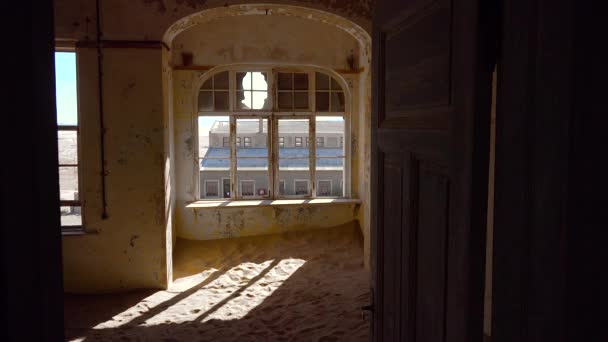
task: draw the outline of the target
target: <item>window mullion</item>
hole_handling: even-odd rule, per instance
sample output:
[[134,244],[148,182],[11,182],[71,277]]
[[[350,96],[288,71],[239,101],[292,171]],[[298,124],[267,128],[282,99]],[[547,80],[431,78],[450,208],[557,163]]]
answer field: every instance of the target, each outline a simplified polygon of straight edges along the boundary
[[[310,148],[309,153],[309,160],[310,176],[311,182],[309,182],[309,192],[312,197],[316,197],[316,143],[311,143],[309,147]],[[313,137],[316,141],[316,120],[314,114],[309,117],[309,136]]]
[[237,199],[236,169],[237,165],[236,154],[237,154],[236,143],[236,118],[233,114],[230,117],[229,129],[230,143],[230,180],[231,194],[230,199]]
[[279,152],[278,139],[278,121],[274,114],[270,117],[271,123],[270,129],[271,133],[271,158],[272,178],[273,176],[272,182],[274,186],[272,194],[273,198],[276,199],[279,197],[279,165],[278,156]]

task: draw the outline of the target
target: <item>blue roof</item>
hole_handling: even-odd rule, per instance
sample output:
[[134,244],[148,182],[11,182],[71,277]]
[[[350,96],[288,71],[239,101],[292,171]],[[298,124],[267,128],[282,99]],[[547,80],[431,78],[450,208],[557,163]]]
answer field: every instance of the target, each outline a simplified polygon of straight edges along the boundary
[[[268,149],[264,148],[239,148],[237,151],[237,168],[268,168]],[[309,149],[304,148],[281,148],[279,151],[279,168],[304,168],[308,166]],[[212,168],[227,169],[230,165],[230,148],[209,148],[201,161],[200,166],[204,168]],[[344,164],[344,158],[317,158],[317,168],[341,168]],[[317,148],[316,153],[317,157],[335,157],[344,156],[344,152],[342,148]],[[293,158],[291,159],[280,159],[282,158]]]

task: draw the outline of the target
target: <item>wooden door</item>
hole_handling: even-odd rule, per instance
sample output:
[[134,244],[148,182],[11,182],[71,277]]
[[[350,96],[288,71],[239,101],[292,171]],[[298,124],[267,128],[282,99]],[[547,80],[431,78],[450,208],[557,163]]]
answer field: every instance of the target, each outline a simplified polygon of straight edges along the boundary
[[491,84],[494,50],[491,2],[484,3],[482,8],[475,0],[380,0],[376,2],[373,24],[372,216],[373,318],[373,340],[418,342],[459,341],[482,341],[484,267]]

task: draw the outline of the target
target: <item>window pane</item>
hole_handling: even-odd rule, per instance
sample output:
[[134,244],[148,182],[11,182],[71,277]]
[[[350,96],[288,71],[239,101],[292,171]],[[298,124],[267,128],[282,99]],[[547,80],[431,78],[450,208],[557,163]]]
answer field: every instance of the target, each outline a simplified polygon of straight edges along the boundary
[[331,95],[332,96],[331,101],[331,111],[334,112],[343,112],[345,109],[344,93],[342,92],[332,92]]
[[56,98],[57,120],[58,125],[78,125],[78,117],[77,81],[76,56],[76,52],[55,52],[55,65],[56,87]]
[[236,94],[236,105],[237,109],[251,109],[251,92],[237,91]]
[[308,103],[309,97],[307,92],[297,92],[295,93],[294,94],[294,108],[297,109],[308,109],[309,107]]
[[295,74],[294,75],[294,89],[297,90],[308,90],[308,74],[304,73],[297,73]]
[[340,116],[322,117],[316,117],[316,128],[317,138],[323,141],[322,146],[318,146],[316,152],[316,177],[318,181],[317,186],[317,196],[344,197],[344,192],[343,185],[345,165],[345,152],[342,140],[343,142],[345,131],[345,123],[344,118]]
[[204,184],[204,189],[205,197],[219,197],[219,181],[217,180],[205,180],[203,184]]
[[201,89],[210,90],[214,89],[213,88],[213,78],[211,77],[205,81],[201,87]]
[[[309,149],[306,147],[295,147],[301,144],[304,138],[308,136],[309,132],[309,119],[280,119],[278,123],[278,134],[284,138],[284,146],[279,148],[279,178],[285,181],[284,196],[309,196],[308,186],[304,184],[310,180],[310,168]],[[295,183],[297,179],[300,188],[296,189]]]
[[325,111],[325,112],[329,111],[329,93],[327,92],[316,92],[316,110],[319,111]]
[[[219,195],[211,196],[207,196],[205,189],[205,184],[212,184],[207,181],[215,181],[218,187],[223,178],[230,179],[230,148],[223,145],[224,141],[229,138],[230,131],[229,116],[199,116],[198,122],[199,146],[200,186],[200,198],[217,198]],[[219,189],[213,192],[219,194]]]
[[224,71],[214,75],[214,89],[217,90],[228,90],[229,88],[229,73],[228,71]]
[[316,85],[315,85],[317,90],[329,90],[329,76],[322,73],[317,72],[316,75]]
[[61,226],[68,227],[72,226],[73,227],[78,227],[82,226],[81,206],[61,206],[60,208]]
[[213,92],[209,91],[200,91],[199,94],[198,101],[199,111],[212,111],[213,109]]
[[279,73],[278,76],[278,89],[281,90],[292,90],[293,88],[292,78],[292,74],[290,73]]
[[269,161],[268,132],[269,120],[266,118],[257,118],[255,119],[236,119],[236,130],[237,136],[242,139],[243,146],[237,148],[237,178],[238,190],[241,197],[269,197]]
[[321,197],[328,196],[332,196],[332,181],[330,180],[320,180],[318,181],[317,190],[317,196]]
[[247,83],[245,87],[244,80],[244,79],[247,74],[246,72],[237,72],[236,75],[236,79],[237,89],[239,90],[246,89],[250,89],[250,83]]
[[278,95],[278,105],[279,109],[285,110],[289,110],[293,109],[292,97],[292,93],[288,92],[279,92]]
[[58,133],[58,142],[59,164],[78,164],[78,158],[77,131],[71,131],[59,130]]
[[78,191],[79,191],[78,182],[78,167],[59,167],[59,174],[60,196],[60,200],[79,200],[79,196]]
[[342,88],[337,81],[332,76],[331,81],[331,89],[335,91],[342,91]]
[[215,110],[219,111],[224,110],[224,111],[229,109],[229,92],[225,91],[216,91],[215,94]]

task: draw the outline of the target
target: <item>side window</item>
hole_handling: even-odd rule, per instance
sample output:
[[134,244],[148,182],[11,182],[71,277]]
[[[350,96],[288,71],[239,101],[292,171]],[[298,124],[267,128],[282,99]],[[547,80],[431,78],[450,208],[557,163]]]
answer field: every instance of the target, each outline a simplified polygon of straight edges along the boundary
[[57,127],[59,171],[61,229],[81,229],[83,224],[82,215],[82,201],[80,189],[80,145],[79,141],[80,131],[78,115],[78,103],[76,52],[55,52],[56,93],[57,115]]

